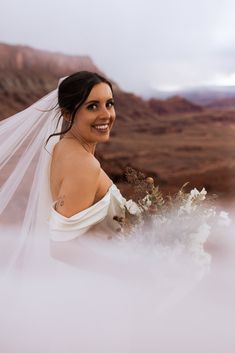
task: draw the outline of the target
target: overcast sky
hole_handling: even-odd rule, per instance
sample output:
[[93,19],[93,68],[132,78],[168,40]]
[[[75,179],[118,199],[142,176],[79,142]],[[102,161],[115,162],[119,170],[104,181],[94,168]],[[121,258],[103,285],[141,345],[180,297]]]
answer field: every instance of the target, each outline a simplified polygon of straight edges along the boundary
[[151,89],[171,90],[172,89],[212,84],[225,85],[235,85],[235,0],[183,0],[179,1],[171,0],[95,0],[86,1],[76,0],[19,0],[9,0],[1,3],[0,22],[0,41],[15,44],[25,44],[37,48],[77,55],[89,55],[96,65],[124,89],[138,93],[142,93]]

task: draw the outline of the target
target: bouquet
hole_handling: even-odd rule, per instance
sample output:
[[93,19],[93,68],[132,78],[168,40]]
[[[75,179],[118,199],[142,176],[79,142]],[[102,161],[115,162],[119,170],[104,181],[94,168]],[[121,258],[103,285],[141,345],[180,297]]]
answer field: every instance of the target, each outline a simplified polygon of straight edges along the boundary
[[204,188],[200,191],[195,188],[186,193],[185,188],[189,183],[187,182],[173,195],[168,194],[165,197],[152,177],[147,177],[142,173],[132,168],[128,167],[125,172],[127,180],[133,187],[132,197],[122,204],[124,217],[113,217],[120,224],[121,234],[126,237],[131,237],[141,242],[145,241],[151,246],[161,246],[168,247],[174,245],[188,250],[192,253],[203,254],[205,255],[203,247],[214,226],[228,225],[230,220],[227,212],[223,211],[217,212],[214,202],[216,195],[207,196],[207,192]]

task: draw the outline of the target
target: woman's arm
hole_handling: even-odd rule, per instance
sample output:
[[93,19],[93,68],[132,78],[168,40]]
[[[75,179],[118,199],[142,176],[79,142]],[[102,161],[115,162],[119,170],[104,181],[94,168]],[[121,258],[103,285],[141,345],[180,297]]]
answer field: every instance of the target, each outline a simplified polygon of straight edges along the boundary
[[70,158],[63,162],[63,177],[58,196],[58,199],[55,206],[57,212],[66,217],[70,217],[87,208],[91,206],[94,202],[94,201],[98,186],[100,172],[101,170],[99,162],[91,155],[87,155],[83,158],[81,158],[76,155],[74,158]]

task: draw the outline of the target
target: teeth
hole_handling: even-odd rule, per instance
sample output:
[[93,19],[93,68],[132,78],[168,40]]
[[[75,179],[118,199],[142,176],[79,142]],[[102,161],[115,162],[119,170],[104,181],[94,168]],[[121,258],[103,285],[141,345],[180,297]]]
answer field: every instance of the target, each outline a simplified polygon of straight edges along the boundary
[[95,128],[99,130],[106,130],[107,129],[109,125],[107,124],[103,124],[101,125],[94,125],[94,129]]

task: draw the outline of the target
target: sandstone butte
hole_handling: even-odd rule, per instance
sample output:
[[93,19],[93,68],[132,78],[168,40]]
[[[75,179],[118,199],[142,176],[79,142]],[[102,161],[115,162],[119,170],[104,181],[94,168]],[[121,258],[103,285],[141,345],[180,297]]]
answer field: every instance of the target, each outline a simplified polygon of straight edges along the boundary
[[[234,100],[229,97],[229,104],[226,104],[226,96],[223,101],[218,100],[207,105],[196,104],[178,95],[164,100],[154,97],[149,99],[145,99],[133,93],[121,90],[117,83],[111,79],[114,89],[117,117],[110,141],[97,147],[97,155],[106,171],[119,186],[124,194],[130,194],[130,186],[125,183],[124,173],[125,167],[130,166],[143,172],[148,176],[154,177],[164,193],[174,192],[180,188],[185,182],[189,181],[188,188],[200,188],[205,187],[209,193],[216,193],[223,200],[234,200],[235,178],[235,107]],[[39,50],[23,46],[16,46],[0,43],[0,121],[28,106],[56,87],[59,78],[80,70],[96,71],[106,76],[93,62],[89,56],[73,56]]]

